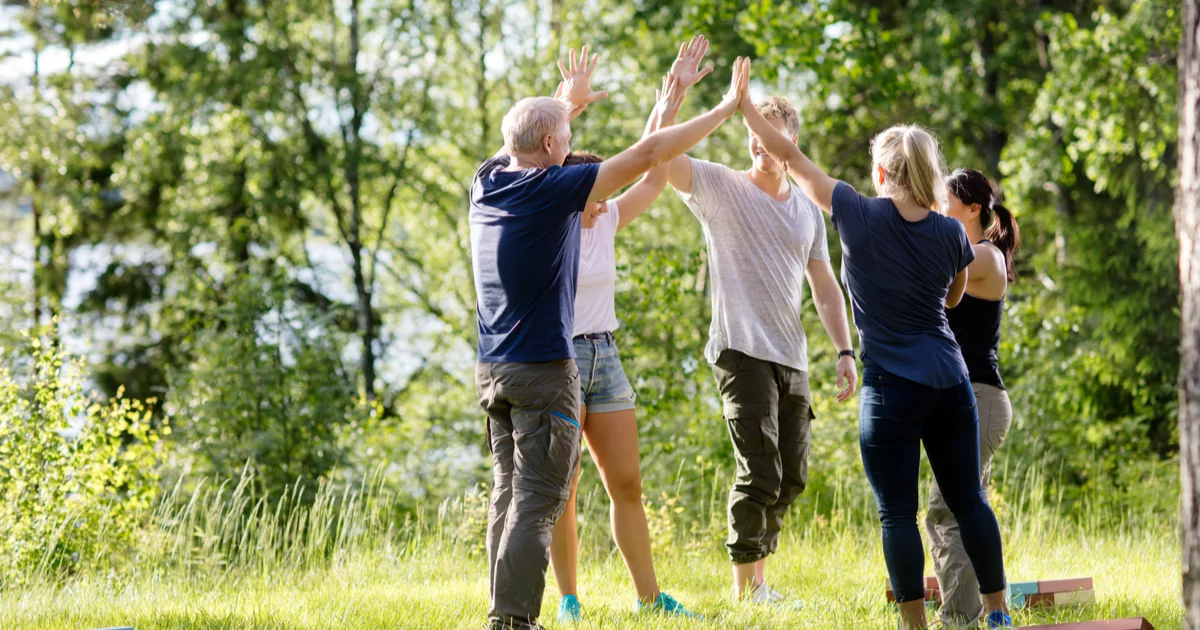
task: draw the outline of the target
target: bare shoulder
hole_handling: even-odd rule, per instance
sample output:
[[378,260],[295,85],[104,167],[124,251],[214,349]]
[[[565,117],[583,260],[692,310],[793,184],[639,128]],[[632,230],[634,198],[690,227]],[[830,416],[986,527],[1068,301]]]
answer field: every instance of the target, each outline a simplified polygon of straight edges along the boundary
[[999,247],[989,241],[983,241],[972,245],[976,258],[982,258],[986,260],[993,260],[1004,264],[1004,256]]
[[1006,267],[1006,263],[1003,252],[995,245],[989,242],[985,241],[971,245],[975,256],[975,262],[973,266],[977,269],[981,267],[997,273],[1002,273]]

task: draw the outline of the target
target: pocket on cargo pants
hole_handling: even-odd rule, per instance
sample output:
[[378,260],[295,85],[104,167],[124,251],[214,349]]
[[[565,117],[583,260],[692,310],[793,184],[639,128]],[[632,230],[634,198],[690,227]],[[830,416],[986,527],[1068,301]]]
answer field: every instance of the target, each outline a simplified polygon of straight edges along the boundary
[[550,411],[548,415],[550,430],[550,438],[546,461],[547,472],[562,482],[561,497],[568,498],[573,479],[581,457],[581,444],[582,438],[581,427],[573,417],[558,411]]

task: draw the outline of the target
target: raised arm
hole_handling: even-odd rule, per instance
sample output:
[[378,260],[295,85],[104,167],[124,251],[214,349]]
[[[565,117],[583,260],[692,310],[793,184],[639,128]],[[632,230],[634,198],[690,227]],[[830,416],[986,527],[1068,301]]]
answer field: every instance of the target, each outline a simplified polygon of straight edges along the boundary
[[[619,211],[618,231],[625,227],[647,210],[666,186],[669,163],[663,163],[651,169],[639,181],[615,199]],[[663,80],[662,90],[656,90],[656,104],[651,117],[647,124],[647,136],[660,129],[672,126],[684,99],[686,92],[674,74],[668,74]]]
[[[698,35],[683,44],[669,74],[664,78],[661,90],[656,90],[656,105],[647,123],[645,136],[674,124],[688,89],[709,73],[711,68],[700,69],[699,65],[708,49],[708,43],[703,35]],[[666,186],[672,161],[657,166],[650,170],[635,184],[617,198],[616,203],[620,213],[618,229],[625,227],[647,210]],[[688,159],[684,157],[675,159]]]
[[830,214],[832,207],[832,197],[837,180],[829,176],[804,155],[798,147],[766,120],[747,97],[740,105],[741,112],[752,132],[757,136],[768,153],[777,161],[784,164],[789,174],[794,178],[805,194],[825,212]]
[[739,57],[735,63],[730,89],[717,107],[685,123],[660,130],[641,140],[633,146],[602,163],[588,200],[592,202],[608,198],[642,174],[654,167],[682,154],[708,136],[736,111],[738,105],[747,89],[749,78],[749,62]]

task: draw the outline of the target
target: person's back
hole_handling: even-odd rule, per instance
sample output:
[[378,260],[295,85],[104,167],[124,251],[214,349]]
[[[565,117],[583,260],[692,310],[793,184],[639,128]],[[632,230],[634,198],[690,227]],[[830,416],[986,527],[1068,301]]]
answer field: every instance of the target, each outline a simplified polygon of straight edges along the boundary
[[513,171],[504,170],[512,158],[500,155],[485,162],[478,171],[472,187],[470,217],[472,253],[478,298],[479,360],[485,362],[537,362],[572,358],[571,342],[580,245],[580,220],[599,165],[592,164]]
[[946,388],[962,382],[968,377],[966,367],[945,315],[944,306],[948,291],[957,274],[970,263],[974,256],[964,230],[958,221],[931,211],[915,222],[905,219],[891,198],[865,198],[847,184],[840,182],[834,190],[832,220],[843,241],[842,279],[850,295],[856,324],[861,331],[864,360],[869,360],[904,378],[936,388]]

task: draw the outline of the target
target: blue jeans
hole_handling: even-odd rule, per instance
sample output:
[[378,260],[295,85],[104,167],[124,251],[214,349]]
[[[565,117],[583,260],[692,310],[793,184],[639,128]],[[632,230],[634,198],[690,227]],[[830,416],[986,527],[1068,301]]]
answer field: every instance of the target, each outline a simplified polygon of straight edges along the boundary
[[981,594],[1002,591],[1006,586],[999,526],[981,488],[976,400],[969,381],[944,389],[936,389],[899,377],[864,358],[863,383],[860,399],[860,446],[865,471],[877,499],[882,527],[884,555],[897,602],[925,599],[923,579],[925,557],[918,523],[920,450],[922,442],[944,499],[959,525],[962,542],[977,575]]

